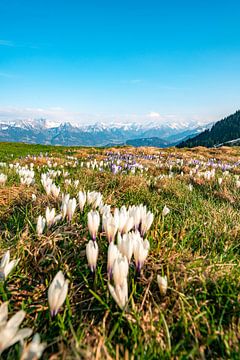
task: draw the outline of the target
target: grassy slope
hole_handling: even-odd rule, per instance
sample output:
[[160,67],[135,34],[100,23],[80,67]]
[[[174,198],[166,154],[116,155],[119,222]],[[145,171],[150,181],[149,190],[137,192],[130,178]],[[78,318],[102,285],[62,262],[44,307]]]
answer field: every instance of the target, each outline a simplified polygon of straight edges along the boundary
[[[104,236],[99,238],[100,254],[95,282],[86,264],[85,250],[86,242],[89,237],[86,225],[86,210],[82,216],[78,211],[73,223],[57,226],[39,240],[35,234],[35,222],[38,215],[43,213],[47,205],[60,207],[45,195],[38,178],[34,187],[26,188],[17,184],[18,180],[10,177],[6,186],[0,193],[0,254],[10,248],[12,258],[20,257],[21,261],[8,280],[4,291],[1,295],[2,300],[9,300],[12,313],[23,307],[27,312],[26,325],[39,332],[48,345],[44,355],[45,360],[52,354],[56,354],[56,358],[83,358],[87,359],[128,358],[150,359],[191,358],[239,358],[240,315],[239,294],[240,285],[239,250],[240,226],[239,205],[240,195],[230,178],[221,188],[214,182],[195,183],[192,193],[188,190],[189,179],[187,175],[157,181],[148,186],[145,178],[138,175],[114,175],[110,173],[100,173],[88,169],[69,169],[71,177],[80,181],[80,186],[88,190],[98,190],[102,192],[106,203],[116,206],[144,203],[155,215],[154,223],[147,235],[151,245],[151,251],[140,278],[136,278],[132,267],[129,275],[130,299],[128,311],[124,313],[119,310],[107,291],[106,262],[107,241]],[[60,314],[54,320],[50,319],[47,301],[47,290],[49,283],[59,269],[63,270],[71,284],[67,302]],[[54,151],[60,158],[64,156],[64,148],[48,148],[17,144],[1,145],[0,161],[9,160],[9,155],[24,156],[29,153],[36,154],[42,151]],[[156,282],[157,273],[168,275],[169,287],[166,297],[160,297]],[[2,355],[6,359],[16,359],[20,346],[16,345]],[[161,213],[165,203],[172,211],[163,221]],[[183,150],[178,152],[182,157],[199,156],[198,152],[193,153]],[[240,154],[239,149],[234,149],[228,156],[237,159]],[[33,204],[30,197],[33,192],[37,195],[37,201]],[[212,157],[210,153],[202,150],[201,157]],[[76,196],[76,189],[69,187],[71,194]],[[219,156],[227,156],[219,150]],[[62,179],[59,184],[64,188]]]

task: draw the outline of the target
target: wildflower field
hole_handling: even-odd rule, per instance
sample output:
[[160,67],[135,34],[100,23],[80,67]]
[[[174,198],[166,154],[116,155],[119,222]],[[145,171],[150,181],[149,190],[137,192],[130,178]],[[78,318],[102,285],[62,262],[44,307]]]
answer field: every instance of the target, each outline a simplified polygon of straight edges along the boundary
[[240,359],[240,345],[240,148],[194,149],[119,148],[101,149],[97,148],[57,147],[34,145],[0,143],[0,359],[223,359]]

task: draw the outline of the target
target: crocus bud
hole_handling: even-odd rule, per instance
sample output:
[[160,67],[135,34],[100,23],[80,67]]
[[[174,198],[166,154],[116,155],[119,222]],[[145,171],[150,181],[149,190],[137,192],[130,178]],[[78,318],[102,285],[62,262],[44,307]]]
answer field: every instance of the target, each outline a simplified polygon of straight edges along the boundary
[[1,260],[0,267],[0,282],[1,280],[5,281],[8,276],[13,269],[18,263],[19,261],[19,259],[17,259],[10,261],[10,254],[9,249],[4,255]]
[[134,256],[136,267],[138,272],[140,272],[141,268],[142,268],[145,261],[148,255],[148,253],[150,245],[148,240],[144,240],[140,237],[138,237],[135,239],[134,248]]
[[38,236],[42,235],[43,231],[45,227],[46,221],[46,219],[40,215],[37,220],[37,226],[36,231],[37,229],[37,234]]
[[122,237],[119,233],[117,238],[118,240],[118,248],[122,255],[125,255],[129,263],[130,263],[133,253],[134,244],[133,243],[133,239],[131,235],[131,233],[127,234],[124,234]]
[[98,255],[98,246],[96,241],[94,241],[90,240],[86,246],[86,254],[88,262],[88,264],[92,272],[94,272],[96,268]]
[[117,285],[122,286],[124,282],[128,275],[128,273],[129,267],[127,259],[125,256],[119,255],[114,262],[113,267],[113,279],[116,287]]
[[53,208],[50,210],[48,206],[46,209],[46,211],[45,215],[47,227],[52,227],[50,226],[54,225],[55,213],[55,208]]
[[66,298],[68,290],[68,280],[65,280],[64,276],[62,272],[63,271],[59,271],[54,278],[48,289],[48,299],[51,315],[51,316],[55,316],[58,312],[60,308],[63,304]]
[[74,197],[72,200],[71,198],[68,202],[67,207],[67,218],[70,222],[71,221],[76,208],[77,202],[76,204],[76,200]]
[[117,246],[112,242],[111,241],[108,247],[108,254],[107,269],[110,279],[112,276],[113,265],[115,261],[119,255],[119,251]]
[[109,243],[113,241],[114,241],[115,236],[118,228],[116,224],[115,220],[111,215],[107,217],[106,216],[105,221],[104,228],[106,232],[106,233]]
[[100,223],[100,216],[98,212],[99,211],[93,211],[93,210],[88,213],[88,226],[89,232],[91,236],[94,241],[96,240],[96,238]]
[[79,191],[78,196],[79,208],[80,206],[80,211],[83,212],[84,206],[86,202],[86,193],[82,191]]
[[143,216],[142,215],[141,224],[141,231],[140,231],[142,236],[146,235],[145,234],[150,228],[152,224],[154,217],[153,213],[151,213],[150,211],[148,212]]
[[223,178],[218,178],[218,182],[219,186],[222,184]]
[[111,294],[113,298],[117,304],[121,309],[124,309],[127,303],[128,299],[128,285],[126,277],[123,282],[122,286],[116,284],[114,288],[110,283],[108,283],[108,287]]
[[157,281],[161,295],[164,296],[166,294],[168,285],[167,278],[166,276],[163,277],[159,275],[157,275]]
[[165,205],[162,211],[162,216],[164,217],[170,213],[170,209]]

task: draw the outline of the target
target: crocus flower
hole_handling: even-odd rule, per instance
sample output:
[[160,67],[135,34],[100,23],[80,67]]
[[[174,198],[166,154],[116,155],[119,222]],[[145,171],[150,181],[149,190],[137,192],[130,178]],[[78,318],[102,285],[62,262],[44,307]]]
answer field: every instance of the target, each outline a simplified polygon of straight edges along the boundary
[[71,221],[76,208],[77,202],[76,204],[76,200],[74,197],[73,199],[69,199],[67,206],[67,218],[70,222]]
[[135,239],[134,248],[134,256],[136,267],[139,273],[148,255],[148,253],[150,245],[148,239],[144,240],[140,237],[136,237]]
[[132,229],[134,225],[134,221],[133,217],[130,217],[128,216],[124,225],[122,229],[121,233],[127,233]]
[[86,193],[83,191],[79,191],[78,196],[78,200],[81,213],[82,212],[83,212],[84,207],[86,202]]
[[109,243],[113,241],[114,241],[114,239],[118,229],[118,227],[116,223],[114,218],[113,218],[112,215],[108,216],[107,215],[104,227]]
[[16,266],[20,259],[18,259],[10,261],[10,254],[9,249],[4,255],[1,260],[0,269],[0,281],[2,278],[4,282],[8,276],[15,266]]
[[119,255],[119,251],[117,246],[113,243],[115,242],[110,242],[109,246],[108,247],[108,252],[107,269],[110,279],[112,276],[113,265],[115,261]]
[[29,328],[24,328],[19,330],[19,326],[20,326],[25,316],[25,312],[21,310],[16,313],[11,319],[7,321],[8,315],[8,304],[9,303],[5,302],[0,306],[0,354],[6,349],[11,346],[20,341],[22,341],[26,338],[32,335],[32,330]]
[[62,272],[63,271],[59,271],[54,278],[48,289],[48,299],[51,315],[51,316],[55,316],[58,312],[60,308],[63,304],[66,298],[68,290],[68,280],[65,280],[64,276]]
[[45,227],[46,221],[46,219],[40,215],[39,216],[37,220],[37,226],[36,228],[38,236],[42,235],[43,232]]
[[126,257],[122,255],[119,255],[114,262],[113,267],[113,278],[115,286],[120,285],[118,286],[122,286],[124,282],[128,275],[129,265]]
[[219,186],[222,184],[223,178],[218,178],[218,182]]
[[110,283],[108,283],[108,287],[111,294],[113,298],[119,307],[123,310],[126,305],[128,300],[128,285],[126,277],[122,285],[123,286],[117,285],[116,284],[114,288]]
[[163,277],[159,275],[157,275],[157,281],[161,295],[164,296],[166,294],[168,285],[167,278],[166,276]]
[[35,334],[32,340],[29,344],[25,345],[21,356],[20,360],[37,360],[41,358],[43,352],[46,347],[47,344],[45,343],[41,343],[41,340],[39,334]]
[[6,175],[2,173],[0,175],[0,185],[5,185],[5,184],[7,180],[7,175]]
[[121,255],[125,255],[129,263],[130,263],[133,253],[134,244],[133,241],[132,234],[128,233],[130,234],[124,234],[122,237],[119,233],[117,237],[118,247],[119,251],[123,254]]
[[52,184],[51,187],[51,192],[54,198],[57,199],[59,195],[60,191],[60,187],[58,187],[54,184]]
[[50,226],[54,225],[55,221],[54,222],[55,218],[55,212],[56,212],[55,208],[53,208],[50,210],[48,206],[46,209],[45,215],[47,227],[52,227]]
[[94,210],[95,209],[102,204],[102,194],[99,192],[94,192],[96,191],[89,192],[88,190],[87,195],[87,202],[90,206],[91,204]]
[[141,220],[141,224],[140,231],[142,236],[144,236],[147,231],[148,231],[152,224],[154,217],[153,213],[151,213],[150,211],[148,212],[142,216]]
[[162,216],[164,217],[170,213],[170,209],[165,205],[162,211]]
[[88,214],[88,226],[89,232],[91,236],[94,241],[96,240],[96,238],[100,223],[100,216],[98,211],[95,211],[91,210]]
[[86,254],[88,262],[88,264],[92,272],[94,272],[96,268],[98,255],[98,246],[96,241],[94,241],[90,240],[86,246]]

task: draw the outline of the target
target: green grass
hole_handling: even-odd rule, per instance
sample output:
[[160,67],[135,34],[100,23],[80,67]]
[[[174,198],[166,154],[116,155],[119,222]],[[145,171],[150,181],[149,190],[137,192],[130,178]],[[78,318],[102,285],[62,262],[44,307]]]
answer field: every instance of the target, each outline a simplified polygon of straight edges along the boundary
[[[140,277],[136,276],[134,268],[130,266],[129,283],[130,298],[127,310],[123,312],[117,307],[107,289],[106,263],[107,241],[104,235],[97,236],[100,250],[95,280],[87,266],[85,247],[89,236],[87,228],[87,208],[82,215],[78,210],[72,223],[61,222],[38,239],[35,233],[36,216],[44,213],[47,205],[60,209],[60,204],[46,197],[37,173],[36,184],[28,188],[20,186],[14,171],[0,169],[8,174],[8,180],[4,189],[0,187],[0,202],[2,197],[0,216],[0,255],[10,248],[11,258],[20,257],[20,262],[5,283],[5,289],[0,296],[0,300],[8,300],[11,315],[22,308],[28,313],[23,324],[34,329],[48,345],[43,355],[44,360],[55,354],[56,358],[65,359],[81,358],[86,359],[190,359],[239,359],[240,321],[240,265],[240,217],[239,212],[240,190],[236,189],[232,174],[221,188],[215,181],[194,184],[192,193],[188,188],[190,181],[188,174],[171,179],[157,180],[155,184],[148,185],[151,174],[156,175],[165,172],[155,168],[154,162],[148,175],[114,175],[109,172],[102,173],[85,168],[66,166],[71,178],[80,180],[79,189],[102,191],[105,202],[113,207],[144,203],[155,215],[154,222],[147,235],[151,245],[151,250]],[[0,161],[9,161],[31,154],[50,153],[66,162],[66,155],[82,156],[78,148],[62,148],[38,145],[12,144],[1,144]],[[71,282],[67,300],[56,318],[51,320],[47,300],[47,290],[50,282],[60,268]],[[168,278],[168,292],[163,298],[159,292],[156,280],[157,274],[165,274]],[[3,359],[15,359],[19,357],[21,347],[18,343],[2,354]],[[76,196],[78,190],[71,186],[64,190],[64,182],[61,177],[57,182],[64,191]],[[172,211],[163,219],[161,213],[165,204]],[[13,186],[17,187],[8,199],[3,197],[1,190],[12,192]],[[98,157],[106,150],[84,150]],[[235,149],[236,153],[228,156],[233,163],[240,154],[240,149]],[[189,151],[179,150],[175,156],[189,157]],[[32,203],[31,193],[37,194],[37,201]],[[204,158],[212,157],[205,151]],[[225,156],[218,148],[219,156]],[[21,159],[22,163],[29,162]]]

